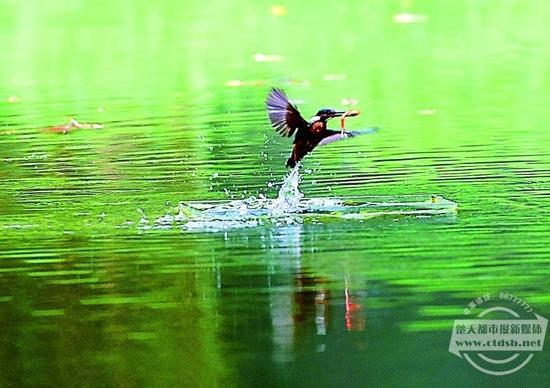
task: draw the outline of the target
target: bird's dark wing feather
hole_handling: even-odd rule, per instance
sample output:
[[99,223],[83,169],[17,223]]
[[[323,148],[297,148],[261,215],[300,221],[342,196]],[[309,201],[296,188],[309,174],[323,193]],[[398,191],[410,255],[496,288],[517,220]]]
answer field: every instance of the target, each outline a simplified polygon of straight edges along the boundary
[[369,128],[367,129],[363,129],[351,131],[345,131],[342,135],[341,131],[327,130],[326,135],[318,144],[320,146],[326,145],[338,141],[343,140],[362,135],[374,133],[378,131],[378,128]]
[[272,88],[266,100],[267,110],[269,118],[274,129],[281,135],[290,137],[295,133],[297,129],[307,129],[309,124],[300,114],[296,107],[289,101],[283,90],[275,88]]

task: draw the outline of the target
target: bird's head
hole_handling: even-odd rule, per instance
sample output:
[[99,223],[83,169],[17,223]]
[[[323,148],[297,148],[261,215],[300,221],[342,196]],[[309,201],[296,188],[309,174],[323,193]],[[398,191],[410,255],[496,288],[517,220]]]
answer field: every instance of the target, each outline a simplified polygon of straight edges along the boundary
[[341,111],[337,111],[331,108],[324,108],[320,110],[319,110],[316,115],[320,121],[326,121],[331,118],[338,117],[342,116],[345,112]]

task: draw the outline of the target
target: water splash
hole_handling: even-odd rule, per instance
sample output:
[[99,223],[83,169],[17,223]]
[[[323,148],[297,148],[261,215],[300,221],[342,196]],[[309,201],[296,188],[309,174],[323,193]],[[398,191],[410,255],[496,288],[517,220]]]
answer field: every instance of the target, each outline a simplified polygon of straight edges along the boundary
[[363,219],[387,215],[395,216],[399,215],[404,216],[427,217],[440,214],[455,214],[457,209],[456,203],[435,195],[409,196],[369,196],[338,198],[317,198],[305,199],[299,188],[301,178],[298,165],[283,180],[276,199],[267,199],[263,195],[258,198],[251,196],[242,200],[191,202],[183,202],[163,216],[156,219],[153,224],[141,224],[140,228],[153,228],[157,229],[179,227],[184,230],[215,231],[262,226],[279,226],[300,224],[312,219],[318,222],[326,218]]
[[300,202],[304,195],[299,190],[299,184],[301,180],[301,177],[299,172],[300,164],[298,163],[285,178],[279,191],[278,196],[269,206],[269,210],[275,215],[279,215],[285,213],[290,213],[298,209]]
[[300,202],[304,195],[298,190],[301,179],[298,165],[284,178],[277,199],[267,199],[262,195],[258,198],[251,196],[242,200],[233,200],[225,202],[180,203],[173,214],[169,213],[155,220],[155,228],[170,228],[176,225],[188,230],[199,230],[214,231],[247,227],[255,227],[260,225],[271,224],[278,226],[285,225],[299,224],[303,221],[297,214],[300,210]]

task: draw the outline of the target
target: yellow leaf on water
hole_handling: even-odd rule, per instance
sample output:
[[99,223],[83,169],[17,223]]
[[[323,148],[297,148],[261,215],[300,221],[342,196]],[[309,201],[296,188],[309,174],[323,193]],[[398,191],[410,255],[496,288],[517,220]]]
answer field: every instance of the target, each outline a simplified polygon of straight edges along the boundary
[[285,6],[281,5],[273,5],[270,9],[271,14],[278,17],[287,15],[288,11],[288,10]]

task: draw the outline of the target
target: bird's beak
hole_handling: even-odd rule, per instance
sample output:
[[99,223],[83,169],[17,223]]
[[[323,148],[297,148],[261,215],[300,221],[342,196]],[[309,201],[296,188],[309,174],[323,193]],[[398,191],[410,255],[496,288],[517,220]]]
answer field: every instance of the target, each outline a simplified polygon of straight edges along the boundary
[[337,111],[330,117],[339,117],[345,114],[347,112],[343,111]]

